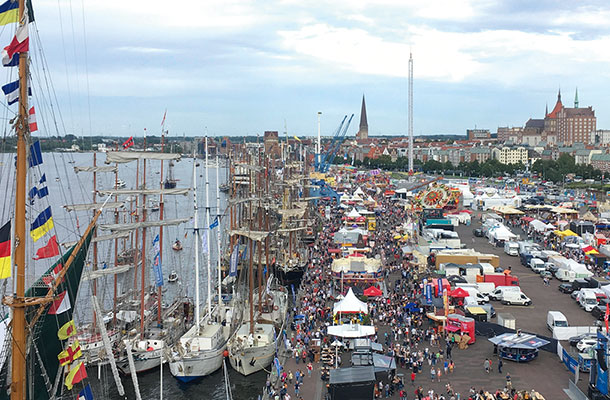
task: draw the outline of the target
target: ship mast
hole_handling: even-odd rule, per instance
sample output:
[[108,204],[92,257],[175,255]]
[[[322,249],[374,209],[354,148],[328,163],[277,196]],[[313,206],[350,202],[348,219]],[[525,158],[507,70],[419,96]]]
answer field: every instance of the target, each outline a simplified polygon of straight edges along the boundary
[[[27,78],[27,52],[20,52],[19,57],[19,112],[16,125],[17,139],[16,182],[15,209],[15,242],[15,265],[16,269],[14,306],[13,311],[12,330],[11,369],[12,373],[11,400],[22,400],[26,398],[26,348],[25,305],[24,297],[25,293],[26,253],[26,185],[27,178],[26,145],[25,140],[28,115]],[[20,24],[29,23],[24,20],[25,8],[25,0],[19,0],[19,10]]]

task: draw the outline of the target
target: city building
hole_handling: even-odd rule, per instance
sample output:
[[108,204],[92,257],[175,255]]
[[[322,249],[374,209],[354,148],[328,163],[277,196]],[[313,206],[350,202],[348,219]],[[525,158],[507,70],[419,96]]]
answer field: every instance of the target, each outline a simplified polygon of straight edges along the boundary
[[606,146],[610,145],[610,130],[605,130],[600,129],[592,131],[591,130],[589,142],[590,143],[596,146]]
[[279,144],[279,138],[278,131],[264,131],[264,150],[266,154],[273,158],[279,158],[281,155],[281,150]]
[[601,154],[603,151],[600,149],[588,149],[584,148],[586,149],[580,149],[575,151],[574,156],[576,166],[577,165],[587,165],[591,163],[591,157],[595,154]]
[[600,153],[602,154],[593,154],[591,157],[591,164],[595,170],[596,169],[597,169],[603,172],[610,172],[610,154],[604,153]]
[[368,139],[368,124],[366,110],[365,98],[363,94],[362,101],[360,119],[359,131],[358,131],[356,136],[358,140]]
[[488,139],[492,136],[489,129],[467,129],[467,136],[468,140],[473,140]]
[[527,166],[528,160],[528,150],[524,147],[514,147],[502,146],[504,147],[496,148],[492,149],[492,154],[493,158],[497,160],[503,164],[516,164],[521,163]]

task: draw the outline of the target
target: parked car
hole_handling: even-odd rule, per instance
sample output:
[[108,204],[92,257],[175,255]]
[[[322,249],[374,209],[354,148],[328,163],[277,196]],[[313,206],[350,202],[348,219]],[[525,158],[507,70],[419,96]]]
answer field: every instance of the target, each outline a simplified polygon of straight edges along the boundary
[[605,316],[606,310],[606,306],[605,304],[603,305],[598,305],[593,308],[591,312],[592,316],[598,320],[603,321]]
[[596,333],[585,333],[583,334],[577,335],[569,338],[569,344],[572,346],[576,346],[582,339],[587,338],[594,338],[596,337]]
[[474,236],[479,237],[483,237],[484,235],[484,233],[482,229],[480,228],[476,228],[472,230],[474,231],[473,232]]
[[569,294],[573,292],[574,291],[571,284],[569,283],[563,283],[559,285],[558,286],[558,290],[563,293]]
[[593,337],[587,337],[589,338],[584,338],[579,341],[576,346],[579,352],[586,352],[589,347],[597,345],[597,338]]
[[553,276],[551,272],[549,271],[541,271],[540,274],[541,278],[548,278],[549,280],[552,279]]

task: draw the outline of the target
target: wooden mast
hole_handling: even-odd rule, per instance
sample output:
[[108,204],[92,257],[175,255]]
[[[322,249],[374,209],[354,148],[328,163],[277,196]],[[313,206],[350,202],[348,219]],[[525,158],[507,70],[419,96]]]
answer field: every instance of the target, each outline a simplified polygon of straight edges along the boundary
[[[15,267],[16,272],[15,281],[15,293],[12,326],[12,333],[11,368],[12,374],[11,383],[11,400],[22,400],[26,398],[26,336],[24,298],[25,293],[26,255],[26,194],[27,172],[25,136],[28,121],[27,62],[27,52],[21,52],[19,56],[19,112],[16,126],[17,140],[16,185],[15,208],[15,241]],[[25,11],[25,0],[19,0],[19,10],[20,24],[23,23],[23,18]]]
[[[96,199],[97,185],[96,186],[97,178],[97,173],[95,169],[97,165],[97,154],[95,151],[93,154],[93,165],[94,169],[93,174],[93,196],[92,194],[93,203],[96,203]],[[92,270],[95,271],[98,269],[98,264],[97,260],[98,256],[98,251],[97,242],[93,242],[93,259]],[[92,287],[93,295],[97,297],[97,280],[94,278]],[[95,311],[93,314],[93,331],[95,334],[96,328],[97,317]],[[97,235],[94,231],[94,237]],[[92,214],[95,215],[95,210]]]
[[[160,325],[162,321],[162,286],[158,286],[158,290],[157,297],[158,295],[157,309],[158,307],[157,320]],[[163,228],[161,225],[159,235],[159,263],[162,267],[163,243]],[[159,214],[159,219],[162,221],[164,217],[164,201],[163,194],[160,195]],[[160,177],[160,189],[163,190],[164,189],[163,178],[164,162],[165,161],[161,160]],[[165,133],[164,128],[162,128],[161,147],[161,152],[164,153],[164,148],[165,144],[164,137]]]

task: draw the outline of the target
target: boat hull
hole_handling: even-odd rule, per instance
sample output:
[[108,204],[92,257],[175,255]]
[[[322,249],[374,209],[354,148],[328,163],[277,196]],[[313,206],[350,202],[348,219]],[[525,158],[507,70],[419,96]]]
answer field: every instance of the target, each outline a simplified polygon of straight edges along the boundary
[[245,348],[241,350],[237,350],[229,353],[230,364],[233,369],[245,376],[255,373],[269,366],[271,363],[275,354],[275,343],[271,343],[265,346]]
[[184,383],[187,383],[211,374],[221,368],[222,364],[223,356],[226,346],[214,350],[198,352],[197,354],[181,357],[169,363],[170,371],[175,378]]
[[[154,369],[160,366],[162,354],[162,350],[154,350],[145,353],[133,352],[134,364],[136,373],[143,373]],[[127,376],[131,375],[129,364],[127,358],[118,363],[117,366],[121,373]],[[167,363],[165,359],[163,359],[163,363]]]

